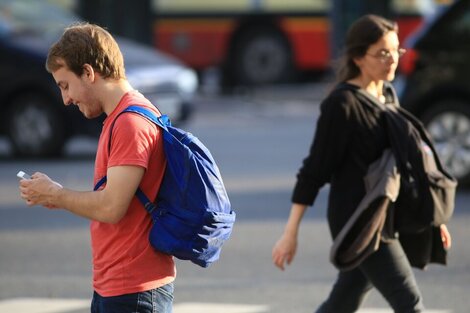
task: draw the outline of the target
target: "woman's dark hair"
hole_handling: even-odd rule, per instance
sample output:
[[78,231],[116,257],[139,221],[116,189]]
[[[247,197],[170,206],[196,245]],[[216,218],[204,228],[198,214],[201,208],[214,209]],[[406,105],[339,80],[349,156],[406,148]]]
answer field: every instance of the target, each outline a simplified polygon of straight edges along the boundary
[[354,59],[365,55],[369,47],[377,42],[387,33],[391,31],[398,33],[398,27],[396,23],[376,15],[365,15],[353,23],[348,30],[346,37],[345,48],[337,70],[337,82],[343,82],[355,78],[360,74],[360,70],[355,63]]

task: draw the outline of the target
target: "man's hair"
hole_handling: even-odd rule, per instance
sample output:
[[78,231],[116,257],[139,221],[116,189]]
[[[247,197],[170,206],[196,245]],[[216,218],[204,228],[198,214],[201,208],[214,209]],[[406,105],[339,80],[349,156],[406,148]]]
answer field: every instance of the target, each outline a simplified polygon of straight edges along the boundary
[[83,74],[84,64],[88,64],[98,73],[104,78],[119,79],[125,78],[125,73],[123,56],[116,41],[108,31],[97,25],[86,23],[80,23],[71,25],[65,29],[63,34],[59,40],[50,47],[46,62],[46,68],[48,72],[52,73],[65,66],[78,76]]

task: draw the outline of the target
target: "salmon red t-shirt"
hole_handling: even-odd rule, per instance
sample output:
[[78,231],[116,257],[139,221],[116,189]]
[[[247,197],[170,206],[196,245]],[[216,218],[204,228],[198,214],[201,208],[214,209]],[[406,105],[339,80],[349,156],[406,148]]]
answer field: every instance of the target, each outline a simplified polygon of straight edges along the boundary
[[[90,224],[92,246],[93,268],[93,286],[95,291],[102,296],[114,296],[145,291],[159,287],[173,281],[176,275],[176,270],[173,257],[156,251],[149,243],[148,237],[152,223],[150,216],[135,196],[124,217],[116,224],[111,224],[94,221]],[[121,115],[116,119],[119,113],[129,105],[137,105],[149,108],[159,115],[154,106],[137,91],[130,91],[124,95],[117,107],[105,120],[99,141],[95,163],[94,184],[107,174],[107,168],[118,166],[137,166],[145,168],[145,173],[140,185],[141,190],[151,199],[155,198],[163,178],[166,161],[163,150],[162,134],[159,128],[139,115],[132,113],[126,113]],[[110,127],[116,118],[112,133],[111,146],[108,150]]]

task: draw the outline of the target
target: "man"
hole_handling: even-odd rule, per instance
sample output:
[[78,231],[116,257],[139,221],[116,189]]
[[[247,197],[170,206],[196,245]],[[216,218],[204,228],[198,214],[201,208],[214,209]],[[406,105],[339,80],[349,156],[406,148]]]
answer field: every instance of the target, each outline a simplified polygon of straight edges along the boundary
[[134,195],[139,186],[146,195],[152,198],[156,195],[163,177],[166,161],[163,150],[162,133],[156,126],[137,114],[127,113],[116,118],[123,109],[132,104],[146,107],[159,114],[155,107],[129,84],[126,78],[122,53],[113,37],[104,29],[96,25],[86,23],[69,26],[60,39],[50,48],[45,67],[53,76],[60,90],[65,105],[76,105],[86,118],[96,118],[103,113],[107,114],[98,144],[94,174],[94,184],[107,175],[107,183],[98,191],[80,192],[64,188],[44,174],[35,172],[30,179],[21,179],[20,184],[21,196],[28,205],[41,205],[50,209],[62,208],[74,214],[90,219],[93,265],[93,282],[94,291],[91,313],[148,312],[172,312],[173,287],[176,271],[173,257],[156,251],[149,244],[148,237],[151,226],[151,218]]

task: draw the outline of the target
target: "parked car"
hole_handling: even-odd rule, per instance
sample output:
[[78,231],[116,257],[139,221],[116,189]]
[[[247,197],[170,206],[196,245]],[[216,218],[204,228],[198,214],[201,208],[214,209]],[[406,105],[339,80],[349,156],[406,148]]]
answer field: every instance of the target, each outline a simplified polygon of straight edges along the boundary
[[421,119],[435,141],[437,150],[448,169],[462,184],[470,184],[470,0],[459,0],[441,10],[426,22],[421,29],[406,41],[405,46],[408,50],[401,61],[400,68],[403,75],[397,84],[401,104]]
[[[15,155],[41,157],[59,155],[68,139],[76,135],[87,135],[96,136],[101,128],[102,119],[86,120],[74,106],[64,107],[58,87],[52,77],[45,69],[45,63],[49,46],[60,37],[65,26],[80,20],[77,16],[45,1],[29,0],[16,1],[8,0],[0,0],[0,135],[5,135],[9,138]],[[133,87],[141,92],[155,104],[164,114],[168,114],[174,123],[182,122],[189,117],[192,104],[192,99],[198,84],[196,73],[173,58],[158,52],[153,48],[144,46],[123,38],[116,38],[124,56],[127,77]]]

